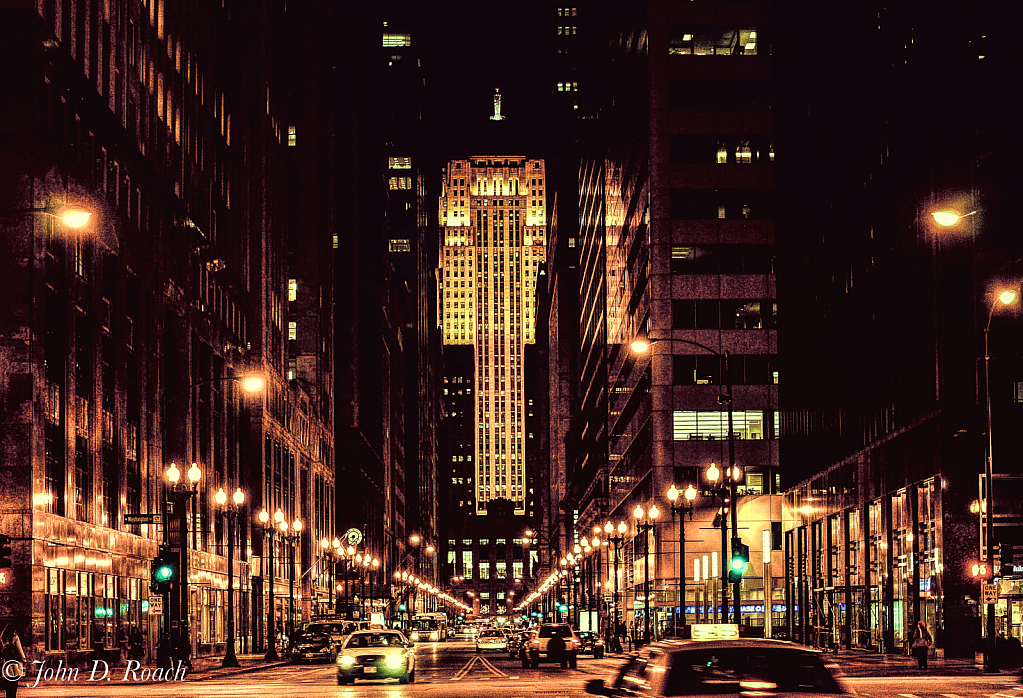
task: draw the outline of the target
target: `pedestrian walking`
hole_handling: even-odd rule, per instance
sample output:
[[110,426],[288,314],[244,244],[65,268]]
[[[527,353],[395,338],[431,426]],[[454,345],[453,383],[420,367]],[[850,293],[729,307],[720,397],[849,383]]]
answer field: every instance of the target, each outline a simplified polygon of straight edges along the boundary
[[920,619],[914,632],[911,644],[911,650],[917,659],[919,668],[926,669],[929,649],[933,639],[926,626],[924,621]]
[[141,661],[145,653],[144,638],[138,626],[134,626],[128,637],[128,641],[129,657],[134,660]]
[[19,638],[12,625],[8,624],[0,634],[0,642],[2,646],[0,650],[0,659],[3,665],[2,678],[3,685],[6,692],[6,698],[15,698],[20,679],[24,677],[27,659]]

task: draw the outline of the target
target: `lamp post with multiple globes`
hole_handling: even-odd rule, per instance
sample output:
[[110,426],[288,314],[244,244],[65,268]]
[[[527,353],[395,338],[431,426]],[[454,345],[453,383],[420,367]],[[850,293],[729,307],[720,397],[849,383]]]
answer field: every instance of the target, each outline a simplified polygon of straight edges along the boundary
[[645,644],[650,642],[650,566],[649,538],[651,532],[655,531],[656,521],[660,513],[655,503],[646,510],[638,504],[632,513],[636,521],[637,533],[643,535],[644,549],[643,579],[644,601],[644,625],[642,642]]
[[680,491],[673,483],[667,492],[673,523],[677,515],[679,519],[679,555],[678,568],[679,590],[679,612],[675,615],[676,621],[676,630],[675,635],[679,636],[677,618],[681,617],[681,625],[683,629],[687,624],[686,614],[685,549],[685,520],[686,514],[692,520],[695,500],[698,494],[693,486],[689,485],[682,494],[684,501],[679,503]]
[[303,524],[297,517],[290,525],[283,518],[278,524],[282,539],[289,545],[289,600],[287,629],[289,644],[294,638],[294,622],[295,618],[294,597],[295,571],[295,552],[296,542],[300,542],[300,538]]
[[228,524],[227,534],[228,538],[227,557],[228,572],[227,639],[227,644],[222,664],[225,667],[238,667],[239,663],[236,655],[235,644],[234,583],[234,523],[245,500],[245,495],[239,487],[231,497],[234,506],[229,506],[227,494],[221,486],[215,496],[215,500],[218,505],[223,508]]
[[619,616],[620,607],[619,600],[619,562],[620,552],[625,540],[624,535],[629,528],[623,520],[616,526],[609,521],[604,524],[604,530],[607,541],[612,548],[612,554],[614,578],[612,601],[613,608],[611,622],[614,627],[612,636],[617,636],[617,625],[622,620]]
[[190,666],[191,640],[188,624],[190,596],[188,573],[189,552],[188,533],[189,529],[187,510],[189,501],[198,496],[198,483],[202,475],[201,470],[196,463],[192,463],[186,474],[189,485],[178,488],[182,473],[173,461],[165,474],[169,484],[174,502],[174,509],[178,516],[177,526],[178,530],[180,559],[179,570],[180,579],[178,603],[171,610],[170,647],[177,655],[178,659]]
[[[263,565],[262,576],[269,579],[268,601],[267,650],[264,657],[264,661],[275,661],[279,659],[276,649],[275,590],[274,550],[276,531],[276,523],[271,523],[271,517],[268,511],[264,508],[259,513],[257,518],[263,530]],[[283,512],[278,508],[274,518],[279,515],[282,522],[284,517]]]

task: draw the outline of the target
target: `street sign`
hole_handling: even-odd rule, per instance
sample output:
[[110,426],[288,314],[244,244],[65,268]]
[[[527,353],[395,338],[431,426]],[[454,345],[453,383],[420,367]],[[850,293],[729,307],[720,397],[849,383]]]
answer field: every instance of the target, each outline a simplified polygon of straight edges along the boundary
[[127,525],[152,524],[159,522],[160,515],[156,513],[145,513],[139,514],[127,513],[123,515],[124,517],[124,523]]
[[983,604],[993,604],[997,602],[998,594],[996,585],[992,583],[982,583],[981,594]]
[[163,603],[164,597],[160,595],[158,596],[150,596],[148,609],[151,616],[158,615],[162,615],[163,611]]

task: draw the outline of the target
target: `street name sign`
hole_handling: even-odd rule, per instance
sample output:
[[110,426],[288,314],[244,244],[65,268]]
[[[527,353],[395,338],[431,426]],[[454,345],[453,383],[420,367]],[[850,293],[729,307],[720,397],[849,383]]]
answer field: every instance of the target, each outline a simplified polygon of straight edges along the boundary
[[156,513],[145,513],[139,514],[127,513],[123,515],[124,517],[124,522],[126,525],[153,524],[158,522],[160,515]]

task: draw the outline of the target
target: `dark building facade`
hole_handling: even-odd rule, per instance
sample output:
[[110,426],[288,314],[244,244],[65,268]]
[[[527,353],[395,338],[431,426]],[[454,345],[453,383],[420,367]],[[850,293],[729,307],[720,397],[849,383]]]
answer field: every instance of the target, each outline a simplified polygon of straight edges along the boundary
[[[912,627],[924,620],[945,655],[971,656],[981,637],[979,585],[970,568],[983,557],[980,477],[984,470],[988,425],[984,397],[990,391],[994,473],[997,478],[995,543],[1019,543],[1019,526],[1003,525],[1004,514],[1020,469],[1009,455],[1018,449],[1016,382],[1020,366],[1018,305],[1003,306],[996,300],[1001,287],[1018,289],[1021,273],[1009,202],[1019,185],[1020,133],[1006,119],[1005,84],[1011,83],[1014,60],[1004,48],[1011,10],[993,2],[970,6],[908,4],[895,8],[870,3],[829,15],[827,40],[817,34],[825,24],[806,15],[805,3],[786,10],[777,56],[787,75],[779,124],[779,183],[787,191],[779,289],[789,336],[784,344],[783,459],[786,465],[785,548],[789,622],[794,637],[819,645],[842,644],[884,652],[907,652]],[[997,632],[1019,638],[1019,583],[1013,570],[1000,571]],[[854,35],[879,48],[863,60],[834,55],[809,64],[801,57]],[[971,85],[963,99],[933,101],[920,96],[941,94],[953,85]],[[952,227],[939,226],[932,214],[943,210],[969,214]],[[990,353],[985,350],[985,328],[990,328]],[[822,148],[841,157],[819,158]]]
[[[310,533],[333,530],[333,427],[329,356],[332,351],[330,269],[304,260],[329,249],[329,215],[305,217],[303,230],[290,229],[287,182],[288,138],[292,106],[277,86],[283,63],[262,53],[293,20],[281,3],[219,5],[111,2],[65,2],[8,3],[0,15],[5,99],[0,121],[5,165],[0,191],[4,278],[11,282],[11,306],[3,312],[4,415],[1,439],[4,457],[3,531],[17,539],[14,565],[0,594],[0,615],[14,624],[31,655],[58,655],[71,662],[119,656],[132,628],[140,628],[152,649],[167,619],[150,613],[150,563],[162,541],[184,551],[189,568],[180,611],[170,615],[193,654],[223,653],[227,639],[227,586],[232,570],[238,651],[261,647],[274,597],[273,617],[291,624],[310,612],[309,603],[289,606],[286,579],[313,564]],[[254,515],[263,508],[305,525],[292,550],[278,537],[265,537]],[[225,555],[229,528],[214,493],[243,491],[232,562]],[[50,213],[18,211],[76,205],[93,213],[87,227],[69,232]],[[166,473],[175,462],[183,479],[194,462],[201,473],[193,496],[172,496]],[[300,579],[296,599],[326,596],[322,579]],[[160,513],[172,499],[185,528],[166,527]],[[237,379],[254,373],[264,380],[261,391],[246,395]],[[289,305],[290,278],[299,279],[295,305]],[[291,321],[299,326],[297,344],[288,345]],[[276,545],[273,570],[266,564],[270,544]],[[149,514],[151,523],[133,523],[131,518]]]

